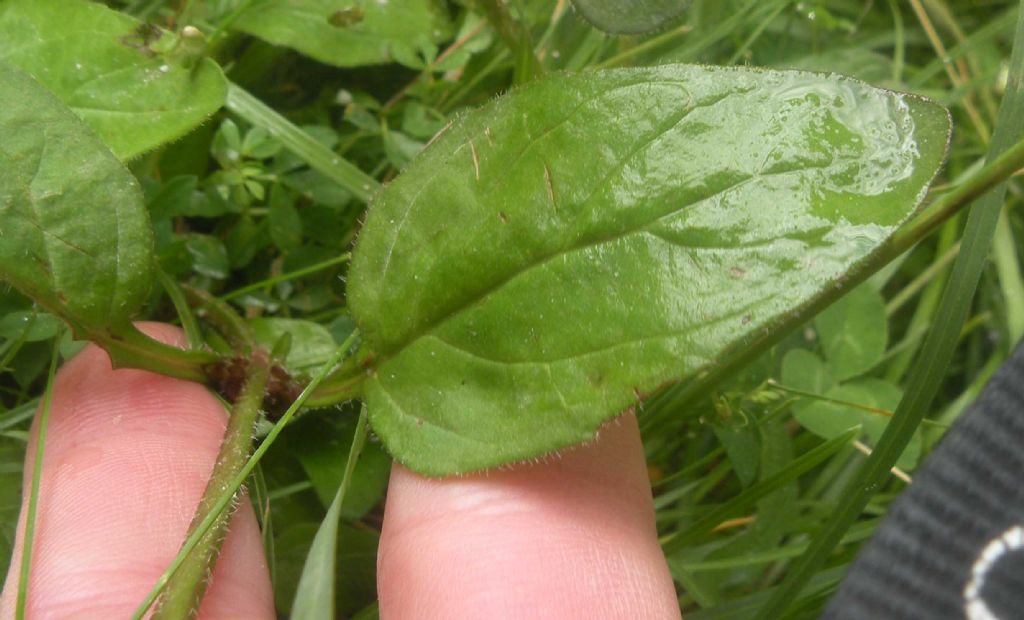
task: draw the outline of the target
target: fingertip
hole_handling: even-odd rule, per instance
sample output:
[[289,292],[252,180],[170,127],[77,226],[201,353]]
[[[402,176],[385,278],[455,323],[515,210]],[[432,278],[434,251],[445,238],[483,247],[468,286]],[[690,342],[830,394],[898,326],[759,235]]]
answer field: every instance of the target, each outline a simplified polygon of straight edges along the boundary
[[393,470],[378,560],[378,588],[383,618],[506,617],[679,618],[678,605],[673,584],[657,539],[651,495],[636,420],[630,414],[604,428],[598,441],[541,464],[447,480],[427,479],[397,465]]

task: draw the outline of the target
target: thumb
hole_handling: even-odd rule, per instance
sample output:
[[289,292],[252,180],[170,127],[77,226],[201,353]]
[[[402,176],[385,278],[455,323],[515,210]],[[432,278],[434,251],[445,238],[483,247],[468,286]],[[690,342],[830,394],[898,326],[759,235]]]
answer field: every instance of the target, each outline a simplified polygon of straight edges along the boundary
[[[43,460],[27,605],[27,617],[125,617],[131,614],[178,552],[215,461],[227,419],[223,406],[200,385],[137,370],[112,370],[107,354],[91,345],[63,367],[55,381],[49,429]],[[200,612],[202,618],[271,618],[274,613],[272,592],[256,519],[250,503],[243,500],[236,511]],[[25,529],[24,499],[12,562],[0,602],[0,618],[13,618]],[[165,325],[151,324],[140,326],[152,336],[170,344],[182,345],[181,331]],[[33,425],[25,467],[25,490],[30,483],[38,429]]]

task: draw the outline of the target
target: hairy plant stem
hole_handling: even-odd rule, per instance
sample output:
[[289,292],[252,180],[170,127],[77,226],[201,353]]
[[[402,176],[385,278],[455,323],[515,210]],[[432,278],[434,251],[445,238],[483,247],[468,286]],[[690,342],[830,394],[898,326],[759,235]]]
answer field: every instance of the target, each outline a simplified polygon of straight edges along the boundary
[[328,373],[351,349],[359,335],[357,329],[345,341],[322,367],[267,435],[226,486],[224,490],[216,500],[211,509],[188,536],[178,554],[140,604],[132,616],[132,620],[142,620],[147,612],[183,564],[186,558],[202,541],[206,532],[210,530],[218,519],[221,512],[226,512],[234,497],[235,492],[240,488],[287,424]]
[[232,409],[218,456],[205,491],[188,530],[189,536],[195,532],[209,515],[219,513],[213,526],[208,529],[168,582],[167,587],[157,604],[152,618],[165,620],[195,617],[206,589],[233,511],[233,506],[219,509],[218,500],[226,493],[232,493],[231,482],[246,464],[252,448],[253,430],[259,414],[270,369],[270,361],[267,354],[257,349],[250,360],[247,379],[241,394]]
[[204,314],[206,321],[213,326],[235,351],[245,351],[253,340],[248,324],[224,301],[213,296],[204,290],[190,286],[184,285],[182,289],[188,303]]

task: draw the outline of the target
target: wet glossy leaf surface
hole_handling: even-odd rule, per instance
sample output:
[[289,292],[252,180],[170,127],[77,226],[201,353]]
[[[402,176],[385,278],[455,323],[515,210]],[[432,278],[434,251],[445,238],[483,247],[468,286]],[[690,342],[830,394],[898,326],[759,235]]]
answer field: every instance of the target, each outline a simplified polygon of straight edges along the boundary
[[663,385],[707,370],[778,326],[811,301],[840,292],[846,275],[910,216],[943,159],[949,128],[946,110],[926,100],[887,92],[839,76],[672,65],[550,78],[527,86],[464,118],[446,132],[377,197],[360,238],[349,278],[350,309],[364,333],[366,362],[374,366],[363,385],[373,427],[396,458],[421,472],[438,475],[477,469],[534,456],[591,439],[599,425]]
[[0,143],[0,277],[66,320],[82,335],[125,325],[144,300],[151,284],[152,234],[140,190],[134,178],[81,120],[30,76],[0,63],[0,133],[4,138]]
[[195,67],[185,66],[185,59],[155,51],[159,45],[169,46],[158,31],[99,4],[77,0],[8,0],[0,4],[0,60],[31,74],[88,123],[119,158],[127,160],[181,136],[202,122],[222,106],[226,96],[226,81],[218,66],[211,60],[198,60]]
[[272,0],[253,4],[234,24],[235,28],[275,44],[290,47],[323,63],[345,67],[378,64],[414,55],[423,46],[429,47],[448,36],[450,25],[443,10],[434,0],[358,0],[342,3],[325,0]]
[[573,0],[573,4],[582,15],[597,28],[606,32],[621,34],[639,34],[662,28],[680,16],[690,4],[690,0]]

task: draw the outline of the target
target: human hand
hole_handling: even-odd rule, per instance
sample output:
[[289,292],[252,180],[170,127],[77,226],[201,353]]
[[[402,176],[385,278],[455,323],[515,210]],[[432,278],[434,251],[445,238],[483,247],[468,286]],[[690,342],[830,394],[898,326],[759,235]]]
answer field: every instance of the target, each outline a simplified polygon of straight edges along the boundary
[[[636,419],[627,414],[603,429],[598,441],[542,463],[445,480],[426,479],[396,464],[392,471],[378,558],[378,588],[382,618],[679,618],[676,594],[656,537],[651,498]],[[57,377],[42,472],[27,617],[121,618],[129,616],[177,553],[216,458],[226,419],[224,408],[203,386],[136,370],[111,370],[106,353],[91,345],[64,366]],[[199,613],[202,618],[275,618],[272,590],[256,518],[250,502],[239,503]],[[25,519],[24,509],[18,523],[18,540],[0,603],[0,619],[13,617]],[[184,345],[183,334],[170,326],[149,324],[144,331],[168,343]],[[33,427],[25,468],[27,489],[36,437]]]

